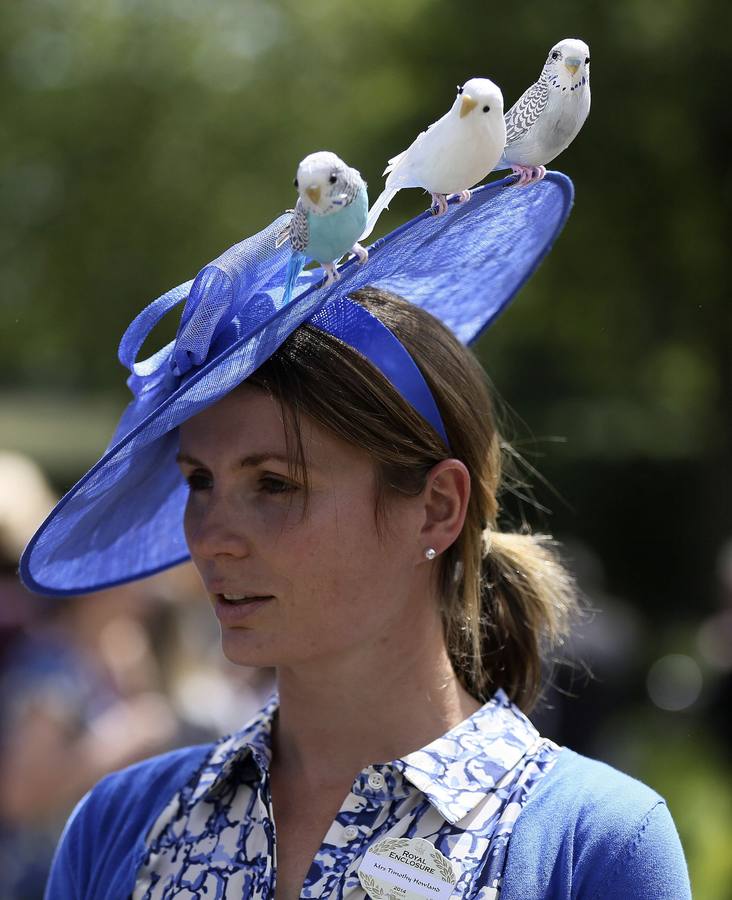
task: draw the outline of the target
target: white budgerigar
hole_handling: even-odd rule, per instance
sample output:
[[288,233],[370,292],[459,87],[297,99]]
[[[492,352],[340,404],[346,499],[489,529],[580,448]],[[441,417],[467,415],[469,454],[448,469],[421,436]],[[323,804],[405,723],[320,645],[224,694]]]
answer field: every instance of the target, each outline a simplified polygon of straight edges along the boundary
[[336,264],[347,252],[353,252],[361,263],[366,261],[368,253],[357,241],[365,225],[368,208],[367,186],[358,171],[350,167],[333,152],[319,151],[308,156],[299,164],[294,183],[299,195],[291,220],[278,238],[277,246],[281,246],[289,239],[292,249],[292,256],[287,271],[283,303],[289,303],[298,276],[309,258],[320,263],[326,273],[328,285],[339,278]]
[[515,174],[519,175],[518,185],[526,185],[542,179],[546,173],[546,165],[568,147],[580,131],[590,111],[590,53],[588,45],[580,39],[563,39],[552,48],[538,80],[528,88],[506,114],[506,146],[496,169],[512,168]]
[[366,229],[362,235],[361,241],[370,234],[380,215],[397,192],[404,188],[422,188],[430,192],[438,215],[447,211],[447,195],[459,194],[462,203],[470,198],[470,189],[492,171],[500,157],[505,144],[505,126],[503,114],[503,97],[500,89],[487,78],[472,78],[459,88],[453,105],[445,115],[418,136],[409,148],[390,160],[384,173],[387,177],[384,189],[369,212]]

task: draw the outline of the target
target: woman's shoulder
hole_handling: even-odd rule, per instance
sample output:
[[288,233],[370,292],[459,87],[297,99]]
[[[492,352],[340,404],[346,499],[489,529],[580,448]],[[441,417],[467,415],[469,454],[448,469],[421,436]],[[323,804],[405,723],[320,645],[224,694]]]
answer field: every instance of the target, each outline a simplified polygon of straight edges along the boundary
[[516,822],[509,845],[506,876],[505,900],[534,896],[612,898],[673,898],[679,900],[690,897],[687,868],[678,834],[664,798],[647,784],[606,763],[583,755],[564,747],[551,771],[538,782]]
[[90,795],[104,795],[105,799],[111,794],[125,795],[127,791],[133,790],[137,791],[159,787],[165,782],[169,780],[181,786],[203,762],[213,749],[213,743],[186,746],[174,749],[162,754],[148,758],[122,769],[114,771],[100,780],[90,792]]
[[162,754],[148,758],[122,769],[110,773],[100,780],[79,803],[68,824],[81,816],[95,828],[103,817],[106,825],[114,827],[114,820],[121,822],[135,821],[141,823],[154,819],[162,806],[183,787],[201,766],[212,750],[214,744],[201,744],[178,748]]
[[663,797],[647,784],[607,763],[578,753],[567,747],[562,747],[550,778],[541,779],[528,803],[548,808],[560,806],[567,816],[575,817],[578,826],[591,821],[595,813],[602,811],[602,817],[605,822],[609,816],[626,820],[634,815],[643,813],[656,804],[664,801]]
[[57,900],[80,896],[124,896],[129,894],[126,883],[133,859],[139,853],[140,843],[163,807],[191,779],[210,753],[213,745],[205,744],[181,748],[151,758],[105,776],[82,798],[68,820],[55,855],[45,897]]

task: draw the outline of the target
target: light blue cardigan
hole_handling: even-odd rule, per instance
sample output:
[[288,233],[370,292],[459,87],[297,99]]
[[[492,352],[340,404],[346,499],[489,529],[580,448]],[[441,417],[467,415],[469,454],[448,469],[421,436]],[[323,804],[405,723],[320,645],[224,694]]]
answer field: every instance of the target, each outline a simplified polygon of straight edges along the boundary
[[[686,862],[676,828],[663,799],[647,786],[612,767],[564,748],[554,768],[538,783],[512,830],[500,900],[691,900]],[[46,900],[129,900],[144,853],[144,838],[164,806],[201,765],[212,745],[201,745],[167,753],[106,777],[82,800],[70,818],[58,847],[46,893]]]

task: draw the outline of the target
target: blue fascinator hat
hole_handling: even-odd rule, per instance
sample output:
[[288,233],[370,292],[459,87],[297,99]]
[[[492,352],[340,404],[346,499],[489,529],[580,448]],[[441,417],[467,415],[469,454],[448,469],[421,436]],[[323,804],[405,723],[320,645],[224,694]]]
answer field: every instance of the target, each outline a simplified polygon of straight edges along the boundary
[[[78,595],[148,576],[189,559],[182,526],[188,488],[175,462],[178,426],[224,396],[258,369],[299,326],[306,322],[339,338],[370,360],[442,437],[449,452],[449,443],[438,408],[419,370],[401,343],[378,319],[348,297],[366,284],[395,293],[436,316],[466,345],[474,341],[503,310],[542,260],[566,221],[573,201],[573,185],[565,175],[553,172],[531,187],[516,189],[512,176],[475,190],[467,203],[451,202],[448,211],[438,219],[427,211],[371,245],[365,265],[349,259],[340,269],[340,280],[324,286],[320,270],[301,272],[292,301],[282,303],[290,248],[277,248],[277,238],[290,217],[282,216],[261,232],[233,246],[199,272],[195,279],[177,286],[148,305],[129,326],[120,344],[119,359],[131,371],[127,382],[133,395],[103,456],[58,503],[26,547],[20,562],[20,578],[31,591],[49,595]],[[181,304],[183,308],[176,338],[147,360],[136,358],[149,332],[165,314]]]

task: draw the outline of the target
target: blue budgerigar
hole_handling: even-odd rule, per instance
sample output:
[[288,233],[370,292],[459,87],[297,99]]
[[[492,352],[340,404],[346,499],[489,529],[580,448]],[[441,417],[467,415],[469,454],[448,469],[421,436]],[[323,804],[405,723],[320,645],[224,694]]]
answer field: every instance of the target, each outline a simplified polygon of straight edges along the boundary
[[522,186],[541,180],[546,172],[545,166],[569,146],[581,129],[590,111],[590,53],[588,45],[580,39],[563,39],[551,49],[538,80],[528,88],[506,114],[506,145],[495,170],[511,167],[519,177],[517,184]]
[[309,258],[315,260],[325,269],[328,285],[339,278],[336,263],[348,252],[356,253],[360,264],[367,260],[368,252],[357,242],[366,224],[368,209],[367,186],[357,170],[348,166],[335,154],[328,151],[320,151],[309,155],[299,164],[294,184],[298,191],[299,197],[290,222],[280,235],[279,246],[289,239],[293,252],[287,271],[284,303],[289,302],[298,276]]

